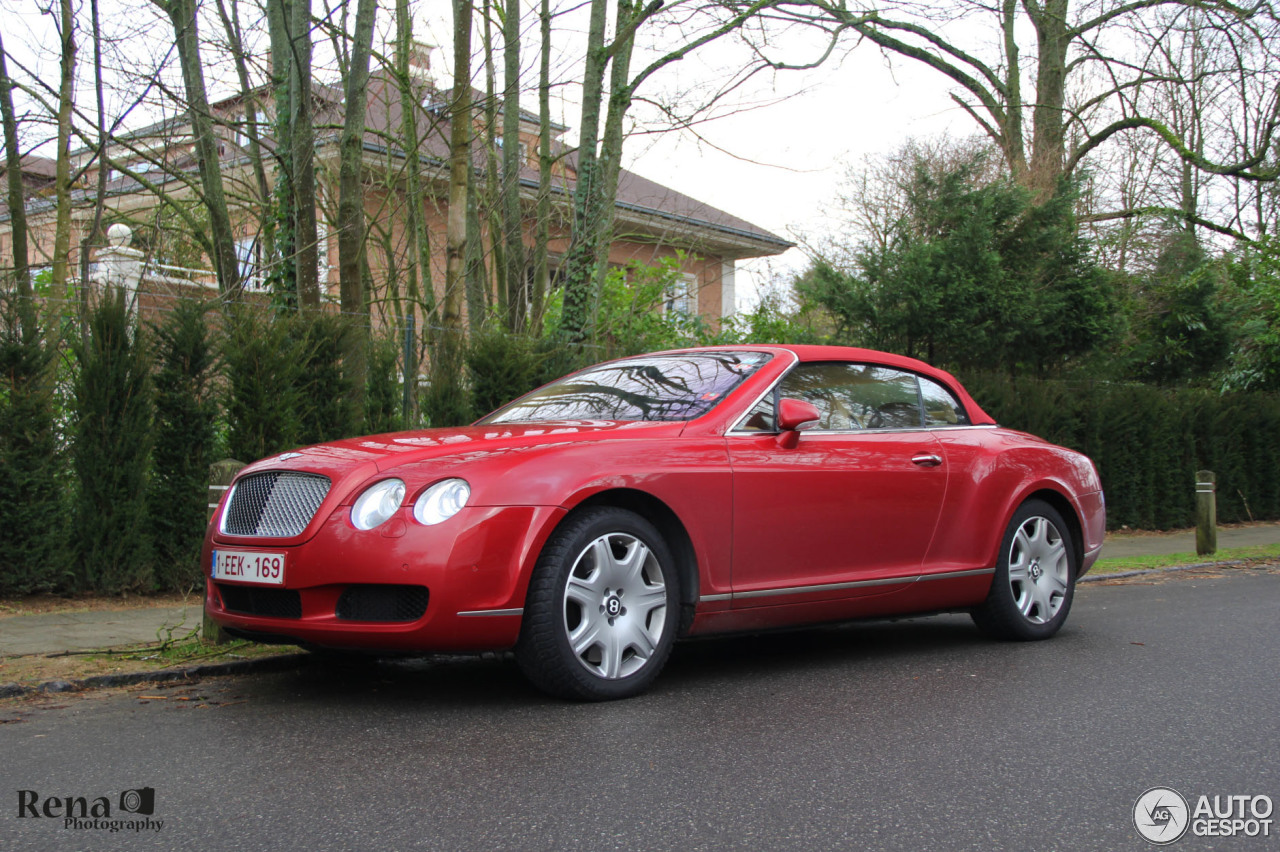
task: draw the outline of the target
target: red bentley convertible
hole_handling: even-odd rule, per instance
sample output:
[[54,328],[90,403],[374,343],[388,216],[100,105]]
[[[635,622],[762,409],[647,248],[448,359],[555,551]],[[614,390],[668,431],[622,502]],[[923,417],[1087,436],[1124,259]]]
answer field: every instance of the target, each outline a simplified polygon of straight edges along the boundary
[[514,650],[520,667],[537,686],[556,695],[597,700],[635,695],[654,681],[678,637],[944,610],[968,610],[983,632],[1005,639],[1044,639],[1056,633],[1069,614],[1075,581],[1095,562],[1103,541],[1105,510],[1099,478],[1089,458],[1029,435],[998,427],[950,375],[913,359],[860,349],[814,346],[733,346],[655,353],[592,366],[527,394],[470,426],[347,439],[263,459],[240,472],[214,517],[205,542],[208,614],[234,636],[322,648],[387,652]]

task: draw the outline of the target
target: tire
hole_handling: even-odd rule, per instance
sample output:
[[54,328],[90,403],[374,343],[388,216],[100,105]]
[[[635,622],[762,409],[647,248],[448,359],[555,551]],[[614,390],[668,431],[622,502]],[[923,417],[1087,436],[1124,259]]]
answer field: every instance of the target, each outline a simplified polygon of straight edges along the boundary
[[615,507],[599,507],[574,515],[551,536],[537,562],[527,594],[515,658],[526,677],[542,691],[559,697],[583,700],[610,700],[634,696],[648,688],[664,666],[674,644],[679,618],[679,582],[673,554],[655,527],[640,515]]
[[1057,510],[1041,500],[1029,500],[1016,511],[1003,537],[991,589],[985,602],[970,613],[974,622],[984,633],[999,639],[1023,641],[1048,639],[1056,634],[1066,620],[1072,603],[1079,562],[1067,525]]

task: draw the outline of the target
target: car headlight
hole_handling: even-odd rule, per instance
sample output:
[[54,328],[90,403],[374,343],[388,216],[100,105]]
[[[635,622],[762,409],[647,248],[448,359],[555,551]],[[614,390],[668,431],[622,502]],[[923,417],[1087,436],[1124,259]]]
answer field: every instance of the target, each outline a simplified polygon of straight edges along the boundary
[[389,479],[378,482],[366,489],[355,502],[351,511],[351,521],[356,528],[363,530],[373,529],[387,520],[401,507],[405,493],[405,483],[398,479]]
[[464,507],[470,495],[470,486],[465,480],[455,478],[441,481],[433,485],[421,494],[415,502],[413,512],[415,520],[425,525],[434,525],[449,519]]

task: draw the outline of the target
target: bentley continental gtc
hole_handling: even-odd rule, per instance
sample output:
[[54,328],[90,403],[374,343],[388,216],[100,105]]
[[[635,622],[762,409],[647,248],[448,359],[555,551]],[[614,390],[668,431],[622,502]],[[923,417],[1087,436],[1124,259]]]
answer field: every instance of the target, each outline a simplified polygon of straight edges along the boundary
[[820,346],[733,346],[654,353],[595,365],[535,390],[467,427],[431,429],[340,440],[266,458],[244,468],[227,491],[209,527],[204,550],[207,613],[231,635],[321,649],[394,653],[512,650],[521,669],[539,688],[558,696],[594,700],[631,696],[651,685],[679,638],[944,611],[967,611],[981,631],[1004,640],[1038,640],[1055,635],[1070,612],[1075,584],[1099,556],[1105,525],[1104,498],[1094,464],[1076,452],[997,425],[952,376],[917,360],[868,350]]

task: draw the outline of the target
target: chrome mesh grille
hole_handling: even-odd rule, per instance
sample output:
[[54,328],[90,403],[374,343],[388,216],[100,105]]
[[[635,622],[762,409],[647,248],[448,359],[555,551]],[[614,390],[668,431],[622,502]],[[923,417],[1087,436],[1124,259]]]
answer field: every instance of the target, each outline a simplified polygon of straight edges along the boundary
[[330,488],[330,480],[324,476],[288,471],[269,471],[248,476],[236,483],[221,524],[221,531],[229,535],[267,537],[291,537],[301,534],[315,514]]

